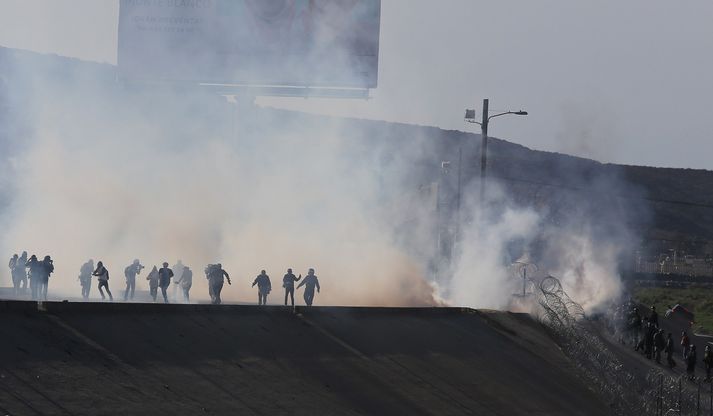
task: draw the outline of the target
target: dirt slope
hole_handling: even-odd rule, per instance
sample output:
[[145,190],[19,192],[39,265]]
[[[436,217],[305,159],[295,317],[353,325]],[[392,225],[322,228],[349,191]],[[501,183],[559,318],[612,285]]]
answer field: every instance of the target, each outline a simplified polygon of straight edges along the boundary
[[608,415],[608,408],[579,381],[563,354],[537,323],[527,315],[458,309],[320,308],[291,310],[279,307],[135,304],[45,303],[40,311],[34,302],[0,301],[0,410],[4,414],[139,414],[382,415],[449,415],[472,414],[505,415]]

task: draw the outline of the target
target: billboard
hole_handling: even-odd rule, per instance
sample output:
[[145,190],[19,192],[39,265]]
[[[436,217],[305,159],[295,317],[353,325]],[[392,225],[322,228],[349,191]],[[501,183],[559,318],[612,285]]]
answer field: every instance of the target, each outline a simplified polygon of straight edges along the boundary
[[249,85],[304,86],[346,88],[375,88],[377,83],[381,0],[121,0],[118,39],[118,64],[121,75],[126,78],[153,81],[190,81]]

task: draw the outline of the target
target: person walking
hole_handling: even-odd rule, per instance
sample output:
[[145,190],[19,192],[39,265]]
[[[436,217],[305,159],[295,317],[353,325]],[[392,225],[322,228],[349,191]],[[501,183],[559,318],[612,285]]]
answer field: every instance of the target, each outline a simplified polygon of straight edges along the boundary
[[252,284],[253,288],[257,283],[258,289],[259,305],[266,305],[267,296],[271,291],[271,283],[270,279],[265,270],[262,270],[260,274],[257,276]]
[[293,273],[292,269],[288,268],[286,273],[283,278],[283,287],[285,290],[284,304],[287,305],[288,295],[291,299],[291,304],[294,308],[294,298],[295,282],[297,282],[302,278],[301,274],[297,278]]
[[96,270],[92,274],[93,276],[97,276],[98,282],[98,289],[103,300],[105,300],[105,296],[102,290],[103,288],[106,289],[110,301],[113,301],[113,297],[110,291],[108,283],[109,278],[109,274],[108,270],[104,266],[102,261],[98,261]]
[[27,292],[28,286],[28,269],[27,271],[28,253],[24,250],[21,255],[18,259],[16,269],[18,273],[18,277],[20,280],[21,287],[19,288],[19,292],[23,294]]
[[161,289],[165,304],[169,304],[167,293],[167,289],[170,285],[171,279],[174,275],[173,271],[168,267],[168,263],[164,262],[162,267],[159,271],[159,286]]
[[301,286],[305,286],[303,297],[307,306],[312,306],[314,298],[314,292],[315,288],[319,294],[320,288],[319,281],[317,277],[313,268],[310,268],[307,275],[301,283],[297,287],[298,290]]
[[655,360],[657,364],[661,364],[661,355],[666,345],[666,341],[664,337],[664,333],[663,329],[659,329],[655,332],[653,340]]
[[687,365],[687,373],[689,380],[695,380],[695,369],[697,358],[696,349],[696,345],[691,345],[686,356],[685,361]]
[[687,354],[688,354],[690,346],[690,340],[686,332],[687,331],[682,331],[680,345],[681,343],[682,349],[682,355],[684,362],[685,362]]
[[674,341],[672,335],[673,334],[669,332],[667,337],[665,349],[667,362],[669,368],[673,368],[677,365],[676,364],[675,360],[673,359],[674,347]]
[[706,345],[704,352],[703,361],[705,367],[706,373],[706,377],[704,381],[711,382],[711,371],[713,368],[713,352],[710,345]]

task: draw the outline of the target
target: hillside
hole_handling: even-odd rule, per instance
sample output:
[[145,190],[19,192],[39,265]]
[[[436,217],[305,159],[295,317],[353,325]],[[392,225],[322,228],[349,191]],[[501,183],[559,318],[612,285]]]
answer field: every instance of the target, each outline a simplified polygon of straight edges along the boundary
[[[489,175],[500,182],[519,203],[545,211],[556,221],[564,207],[596,200],[597,204],[586,209],[594,216],[623,218],[644,239],[713,240],[713,192],[713,171],[614,165],[561,154],[534,150],[503,140],[492,138],[489,148]],[[476,134],[395,123],[351,119],[342,121],[344,138],[361,143],[368,164],[388,174],[390,164],[398,160],[411,166],[413,183],[403,185],[412,189],[443,180],[442,161],[450,161],[453,166],[458,159],[458,148],[463,150],[462,179],[466,193],[475,194],[479,172],[479,155],[480,137]],[[116,82],[115,67],[51,55],[44,55],[0,47],[0,148],[5,158],[11,158],[23,148],[22,142],[33,126],[20,109],[33,105],[22,91],[47,82],[75,99],[74,83],[91,84],[94,92],[108,97],[131,94],[131,88],[125,88]],[[303,122],[330,124],[330,118],[268,109],[251,108],[246,130],[259,130],[266,122],[273,126],[277,121],[286,129]],[[441,188],[445,199],[453,203],[455,176],[451,173]],[[167,106],[174,99],[181,99],[184,88],[169,89],[161,88]],[[6,204],[12,185],[12,180],[6,170],[0,185]],[[215,95],[203,94],[204,105],[216,106]],[[713,247],[704,246],[703,251],[713,251]],[[373,147],[387,149],[376,152]],[[602,213],[602,206],[611,208]]]

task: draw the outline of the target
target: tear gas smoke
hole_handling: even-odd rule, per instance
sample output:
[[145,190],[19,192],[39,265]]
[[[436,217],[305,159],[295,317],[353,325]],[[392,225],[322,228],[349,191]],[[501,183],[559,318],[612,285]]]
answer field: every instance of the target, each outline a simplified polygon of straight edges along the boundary
[[[272,304],[281,301],[280,279],[289,266],[302,275],[310,267],[315,267],[323,289],[316,304],[419,306],[446,304],[507,309],[520,282],[508,273],[507,265],[526,250],[534,251],[545,269],[559,277],[568,292],[590,310],[619,293],[618,258],[630,236],[626,232],[596,233],[602,215],[587,217],[592,205],[583,198],[567,198],[570,214],[547,212],[562,201],[553,202],[546,209],[516,202],[507,187],[490,186],[488,209],[481,213],[473,184],[465,184],[463,231],[451,279],[433,281],[429,267],[436,253],[433,232],[435,218],[416,195],[417,183],[428,185],[435,180],[413,166],[434,158],[432,138],[424,128],[406,140],[393,143],[374,133],[386,124],[320,117],[229,103],[222,97],[195,90],[127,89],[111,80],[112,68],[87,63],[63,72],[34,60],[22,64],[34,71],[12,71],[5,99],[11,100],[13,127],[12,184],[7,190],[9,205],[2,215],[1,251],[9,256],[16,251],[52,255],[56,269],[50,283],[51,293],[76,297],[80,291],[77,277],[80,265],[90,258],[104,261],[111,274],[110,285],[117,296],[124,288],[123,268],[137,257],[148,267],[180,259],[194,270],[194,299],[207,299],[207,285],[201,274],[207,263],[221,262],[235,282],[224,290],[224,300],[254,302],[255,292],[249,285],[259,270],[266,269],[273,282]],[[626,222],[612,214],[609,230],[628,230]],[[520,253],[512,253],[508,248],[514,240],[522,241]],[[145,272],[138,277],[138,289],[146,289]]]

